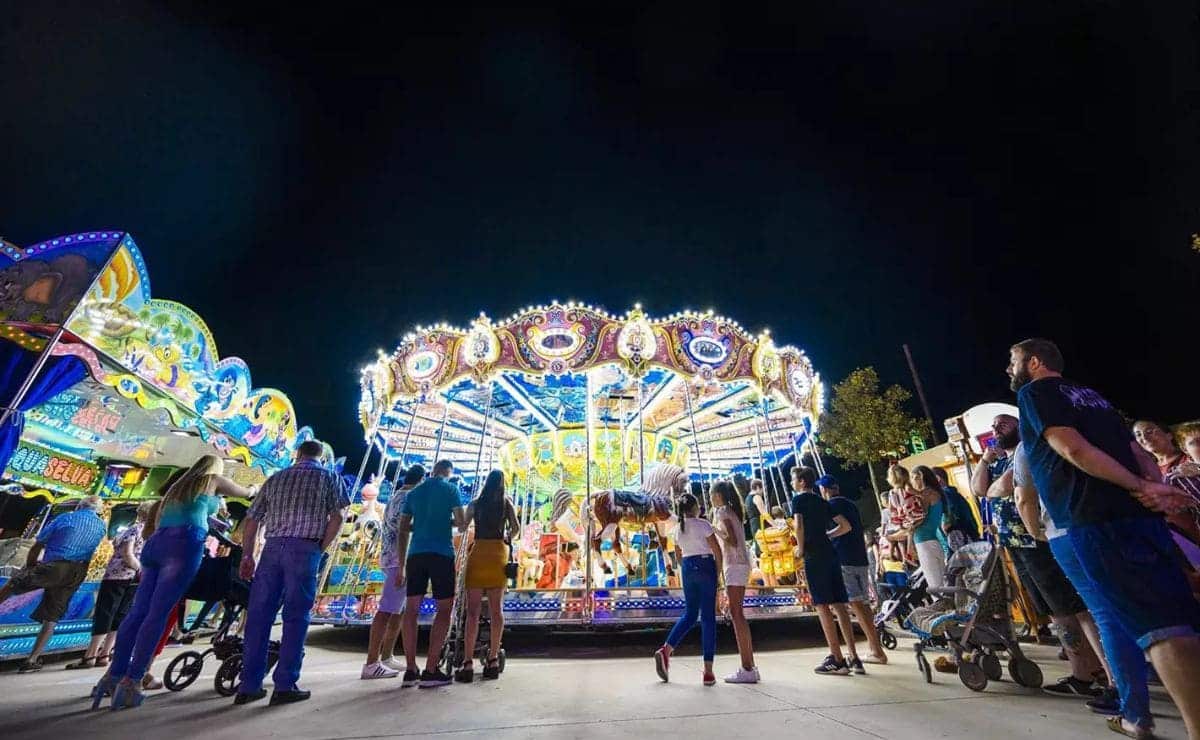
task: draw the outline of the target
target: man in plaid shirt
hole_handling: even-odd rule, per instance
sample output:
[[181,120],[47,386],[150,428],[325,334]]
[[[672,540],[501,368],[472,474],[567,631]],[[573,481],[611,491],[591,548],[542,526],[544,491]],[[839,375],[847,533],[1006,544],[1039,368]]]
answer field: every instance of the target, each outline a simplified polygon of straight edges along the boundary
[[[266,697],[262,685],[266,671],[270,631],[281,605],[283,609],[282,636],[278,662],[273,673],[274,690],[271,705],[305,701],[312,693],[298,689],[305,640],[315,596],[322,555],[338,535],[349,500],[340,476],[320,465],[321,443],[307,440],[298,447],[294,465],[271,476],[257,494],[247,514],[243,538],[246,548],[239,568],[242,579],[253,578],[247,614],[241,681],[235,704],[246,704]],[[257,571],[252,548],[260,526],[265,530],[265,544]]]

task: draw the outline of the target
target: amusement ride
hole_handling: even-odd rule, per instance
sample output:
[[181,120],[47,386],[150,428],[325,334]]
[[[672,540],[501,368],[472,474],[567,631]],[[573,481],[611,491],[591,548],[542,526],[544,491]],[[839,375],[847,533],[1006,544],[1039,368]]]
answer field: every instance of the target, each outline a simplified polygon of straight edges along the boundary
[[[753,478],[763,479],[764,510],[754,545],[754,567],[745,601],[747,616],[760,619],[796,616],[810,608],[788,525],[770,514],[788,496],[782,463],[803,458],[823,470],[813,437],[825,390],[805,352],[790,346],[776,346],[768,330],[752,335],[731,319],[708,312],[684,312],[653,319],[638,306],[620,316],[584,304],[553,302],[495,321],[481,313],[467,329],[441,325],[414,329],[390,355],[384,353],[362,370],[359,415],[368,447],[354,482],[356,504],[323,578],[313,621],[331,624],[362,624],[372,620],[383,577],[377,563],[382,505],[409,465],[453,461],[465,504],[490,469],[502,469],[522,527],[511,546],[516,578],[503,603],[507,624],[602,627],[672,621],[684,606],[667,519],[674,513],[674,497],[690,486],[707,503],[707,482],[731,476],[744,497]],[[432,614],[433,602],[425,603],[422,617]]]

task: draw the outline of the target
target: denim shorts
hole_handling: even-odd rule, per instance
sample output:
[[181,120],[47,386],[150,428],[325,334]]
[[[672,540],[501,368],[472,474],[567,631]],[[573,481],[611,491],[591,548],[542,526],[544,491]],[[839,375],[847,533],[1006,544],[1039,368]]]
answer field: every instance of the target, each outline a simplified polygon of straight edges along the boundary
[[1158,642],[1175,637],[1196,635],[1200,625],[1200,609],[1183,572],[1181,558],[1164,521],[1156,516],[1136,519],[1124,519],[1098,524],[1072,526],[1067,535],[1092,588],[1109,603],[1122,627],[1145,649]]
[[841,571],[847,596],[849,602],[867,602],[869,593],[869,566],[853,566],[841,565]]

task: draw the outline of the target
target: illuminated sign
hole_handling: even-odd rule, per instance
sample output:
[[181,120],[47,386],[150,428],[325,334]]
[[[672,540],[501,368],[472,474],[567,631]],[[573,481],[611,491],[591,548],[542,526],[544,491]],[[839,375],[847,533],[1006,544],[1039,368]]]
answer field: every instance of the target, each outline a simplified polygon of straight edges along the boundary
[[687,350],[693,359],[702,364],[718,365],[728,356],[728,348],[720,342],[705,336],[698,336],[691,339],[687,345]]
[[10,460],[7,471],[8,475],[24,483],[36,486],[71,492],[89,492],[98,476],[98,470],[95,465],[63,456],[27,442],[21,442]]

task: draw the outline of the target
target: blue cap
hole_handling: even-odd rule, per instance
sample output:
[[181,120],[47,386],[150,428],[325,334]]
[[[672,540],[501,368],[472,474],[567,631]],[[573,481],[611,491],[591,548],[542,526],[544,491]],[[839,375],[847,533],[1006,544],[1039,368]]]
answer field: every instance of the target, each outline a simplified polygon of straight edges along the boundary
[[827,488],[839,486],[837,480],[831,475],[824,475],[817,480],[816,482],[818,486]]

